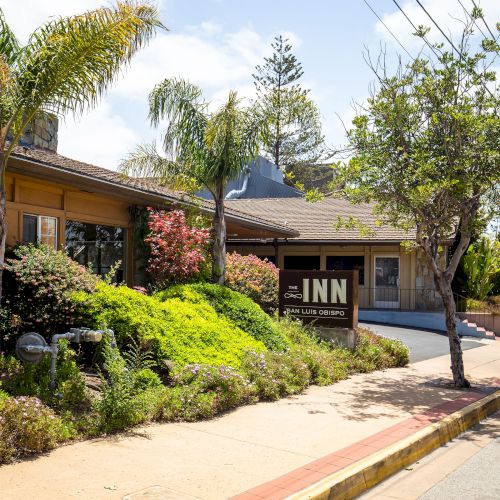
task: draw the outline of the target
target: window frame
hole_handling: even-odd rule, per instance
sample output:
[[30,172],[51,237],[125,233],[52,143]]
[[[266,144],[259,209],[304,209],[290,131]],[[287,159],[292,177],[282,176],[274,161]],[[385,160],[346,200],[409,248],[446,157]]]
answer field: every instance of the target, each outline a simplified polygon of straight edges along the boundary
[[[128,271],[129,251],[129,227],[117,224],[113,224],[98,222],[75,218],[66,218],[64,222],[64,249],[68,254],[72,258],[75,260],[68,251],[70,244],[75,241],[68,240],[68,225],[74,222],[95,227],[97,232],[97,226],[108,228],[120,229],[122,232],[122,240],[114,240],[110,242],[121,242],[122,246],[122,251],[123,257],[120,259],[122,263],[119,269],[122,273],[122,280],[116,283],[127,284],[129,275]],[[103,243],[107,243],[109,241],[98,239],[96,234],[96,239],[84,240],[79,241],[85,245],[86,247],[88,243],[94,244],[97,251],[95,255],[100,254],[99,249],[102,250],[104,247]],[[92,272],[98,276],[103,276],[97,272],[94,273],[94,266],[92,263]],[[97,271],[103,266],[97,266]]]
[[[51,219],[55,221],[55,239],[54,243],[53,248],[57,250],[59,242],[58,234],[59,228],[59,218],[54,216],[39,214],[32,213],[28,212],[23,212],[22,217],[23,215],[23,242],[24,240],[24,217],[28,216],[29,217],[36,217],[36,244],[44,244],[49,245],[49,243],[40,240],[42,236],[41,229],[41,218]],[[32,241],[27,243],[33,243]]]

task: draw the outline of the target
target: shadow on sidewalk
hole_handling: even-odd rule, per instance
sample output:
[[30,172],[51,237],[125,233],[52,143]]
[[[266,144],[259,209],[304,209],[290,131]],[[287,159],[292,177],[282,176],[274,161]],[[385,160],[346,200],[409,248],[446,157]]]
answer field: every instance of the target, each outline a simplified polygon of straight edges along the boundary
[[353,377],[354,391],[335,391],[348,399],[338,403],[331,403],[339,413],[346,419],[356,421],[372,420],[382,417],[392,417],[394,414],[386,410],[390,408],[414,414],[420,413],[432,407],[444,402],[455,399],[460,395],[469,391],[480,391],[486,394],[491,392],[496,385],[497,379],[483,379],[480,386],[476,386],[471,389],[456,389],[452,387],[451,380],[439,378],[430,381],[428,376],[420,375],[410,367],[406,373],[399,372],[396,377]]

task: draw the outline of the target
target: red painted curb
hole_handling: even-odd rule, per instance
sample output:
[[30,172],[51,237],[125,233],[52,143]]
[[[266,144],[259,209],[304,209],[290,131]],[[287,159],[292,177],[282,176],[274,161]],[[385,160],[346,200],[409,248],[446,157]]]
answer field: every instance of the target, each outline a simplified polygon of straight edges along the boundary
[[[235,496],[232,500],[283,499],[307,487],[353,463],[368,456],[413,434],[422,428],[438,421],[450,414],[467,406],[485,397],[496,389],[480,391],[473,389],[453,400],[447,401],[403,421],[338,451],[314,461],[277,478]],[[496,383],[500,385],[500,380]]]

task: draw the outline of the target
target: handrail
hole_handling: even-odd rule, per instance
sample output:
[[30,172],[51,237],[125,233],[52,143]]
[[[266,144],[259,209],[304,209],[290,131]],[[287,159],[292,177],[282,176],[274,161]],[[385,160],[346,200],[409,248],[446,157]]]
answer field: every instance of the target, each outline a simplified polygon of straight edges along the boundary
[[[500,335],[500,312],[484,302],[469,298],[457,293],[453,293],[454,297],[457,315],[465,322],[469,324],[474,324],[479,328],[496,333],[498,335]],[[474,301],[474,305],[470,305],[470,300]]]
[[378,287],[368,287],[360,286],[358,289],[359,308],[364,309],[378,309],[401,310],[439,311],[443,310],[443,304],[440,294],[435,289],[425,288],[401,288],[396,286]]

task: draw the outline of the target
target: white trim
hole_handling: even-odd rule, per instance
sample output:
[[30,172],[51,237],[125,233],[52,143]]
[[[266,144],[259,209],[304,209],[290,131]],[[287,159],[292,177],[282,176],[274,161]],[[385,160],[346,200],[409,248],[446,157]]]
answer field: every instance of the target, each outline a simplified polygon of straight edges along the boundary
[[[41,218],[45,218],[55,220],[55,238],[54,249],[58,250],[58,234],[59,222],[58,217],[36,214],[27,212],[23,212],[23,217],[25,216],[36,217],[37,222],[37,226],[36,230],[37,234],[37,243],[40,243],[42,235],[41,230]],[[24,219],[23,221],[23,233],[24,231]]]

